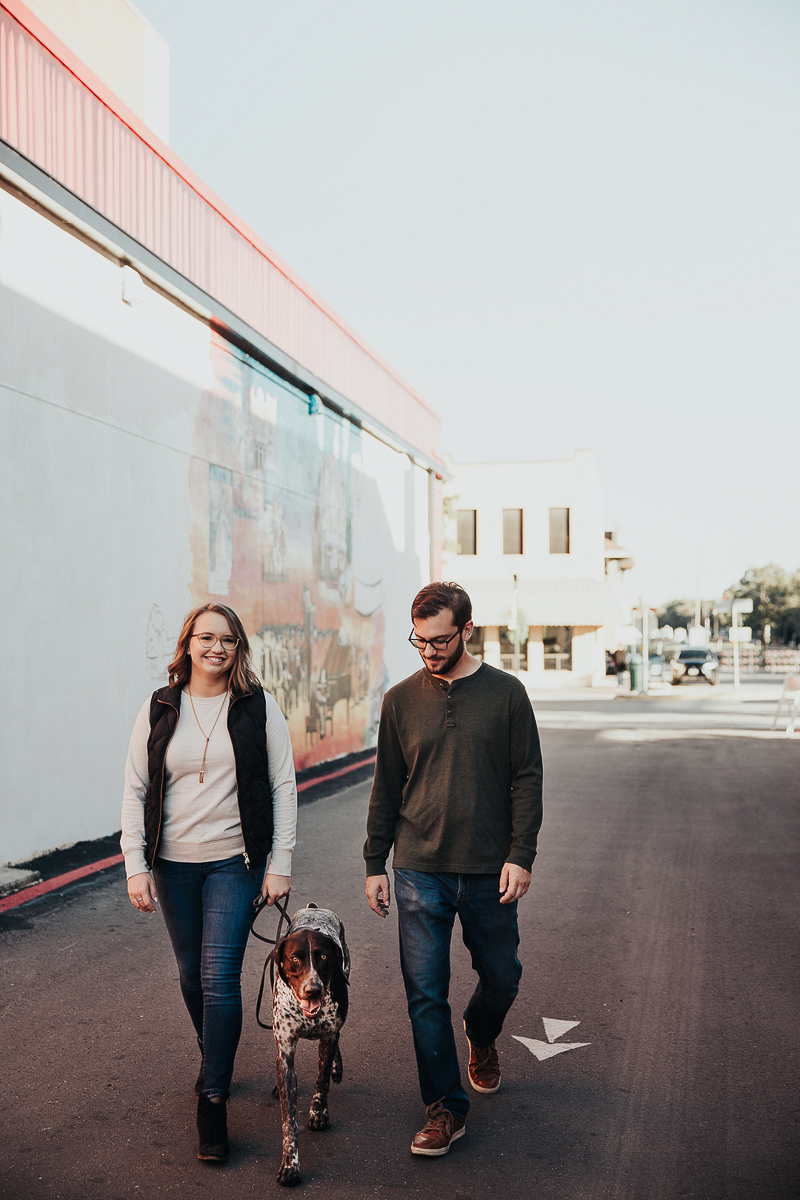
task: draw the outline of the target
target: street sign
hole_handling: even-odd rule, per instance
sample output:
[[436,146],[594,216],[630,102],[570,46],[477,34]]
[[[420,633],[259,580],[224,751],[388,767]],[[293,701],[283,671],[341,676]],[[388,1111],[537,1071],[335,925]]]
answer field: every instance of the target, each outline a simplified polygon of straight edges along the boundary
[[732,603],[732,613],[753,613],[753,601],[752,597],[734,599]]
[[752,629],[748,627],[732,627],[729,631],[729,641],[734,642],[739,642],[743,643],[752,641]]

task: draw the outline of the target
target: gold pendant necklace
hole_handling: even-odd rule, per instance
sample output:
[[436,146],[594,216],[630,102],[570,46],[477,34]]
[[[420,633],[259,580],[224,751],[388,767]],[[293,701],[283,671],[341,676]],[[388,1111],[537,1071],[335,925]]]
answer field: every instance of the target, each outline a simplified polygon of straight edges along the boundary
[[227,698],[229,694],[229,690],[224,694],[222,704],[218,712],[209,734],[205,735],[196,713],[191,692],[187,688],[193,713],[197,724],[200,731],[205,740],[205,745],[203,753],[199,776],[199,782],[203,784],[207,750],[210,738],[218,721],[224,707]]

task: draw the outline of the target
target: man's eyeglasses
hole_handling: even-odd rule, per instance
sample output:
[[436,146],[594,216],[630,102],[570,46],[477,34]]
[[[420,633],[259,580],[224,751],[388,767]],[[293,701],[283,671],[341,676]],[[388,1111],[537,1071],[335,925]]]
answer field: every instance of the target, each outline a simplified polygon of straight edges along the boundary
[[437,650],[446,650],[450,642],[462,632],[462,628],[458,628],[455,633],[446,637],[438,637],[431,639],[425,639],[417,636],[413,631],[409,636],[408,640],[413,647],[424,653],[426,647],[430,646]]
[[227,635],[219,637],[211,633],[197,633],[190,636],[197,638],[203,648],[208,649],[212,648],[218,640],[222,648],[227,652],[233,652],[238,645],[239,639],[231,635]]

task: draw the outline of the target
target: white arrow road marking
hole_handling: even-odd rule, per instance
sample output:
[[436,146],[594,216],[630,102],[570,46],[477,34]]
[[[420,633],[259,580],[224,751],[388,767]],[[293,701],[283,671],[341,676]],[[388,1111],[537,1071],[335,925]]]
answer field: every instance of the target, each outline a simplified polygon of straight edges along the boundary
[[580,1021],[567,1021],[548,1018],[543,1018],[543,1022],[548,1043],[552,1043],[571,1029],[580,1024]]
[[536,1057],[540,1062],[566,1051],[590,1045],[592,1043],[559,1043],[553,1044],[516,1035],[511,1035],[527,1047]]

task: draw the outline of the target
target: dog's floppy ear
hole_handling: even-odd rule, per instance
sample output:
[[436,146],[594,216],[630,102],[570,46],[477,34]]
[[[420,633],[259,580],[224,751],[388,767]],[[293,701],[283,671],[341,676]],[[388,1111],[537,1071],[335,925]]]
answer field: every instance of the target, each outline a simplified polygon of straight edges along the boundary
[[344,924],[340,921],[340,936],[341,950],[338,956],[340,961],[340,966],[346,981],[349,983],[350,970],[351,966],[349,951],[346,940]]
[[350,964],[349,955],[344,937],[344,931],[342,926],[341,947],[331,940],[335,950],[335,961],[330,983],[331,993],[338,1007],[343,1021],[347,1018],[349,1002],[349,980]]
[[349,1005],[349,991],[348,982],[337,960],[332,971],[330,986],[331,994],[338,1007],[343,1022],[346,1019]]
[[277,943],[273,951],[274,957],[274,964],[277,972],[282,980],[288,987],[288,982],[285,975],[283,962],[285,946],[288,939],[288,935]]

